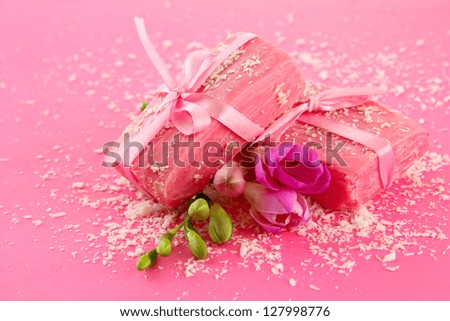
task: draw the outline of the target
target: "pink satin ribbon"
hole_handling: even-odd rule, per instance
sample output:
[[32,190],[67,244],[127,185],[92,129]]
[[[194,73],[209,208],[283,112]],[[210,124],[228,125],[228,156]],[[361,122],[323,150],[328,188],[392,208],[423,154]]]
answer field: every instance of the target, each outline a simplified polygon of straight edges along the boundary
[[[135,23],[140,40],[150,59],[164,82],[158,89],[159,93],[165,95],[155,116],[142,126],[142,128],[137,135],[133,137],[133,141],[138,142],[145,147],[169,121],[184,135],[190,135],[201,131],[209,127],[213,118],[220,122],[240,137],[246,141],[252,141],[265,130],[231,106],[220,101],[204,93],[196,92],[217,67],[221,64],[236,50],[257,36],[250,33],[240,33],[234,40],[215,56],[207,50],[200,50],[190,53],[186,58],[184,68],[184,80],[181,84],[173,77],[154,47],[147,33],[143,19],[135,16]],[[123,165],[124,147],[122,142],[119,149],[122,161],[120,165],[124,176],[137,186],[142,188],[129,167]],[[131,165],[140,152],[137,148],[129,149],[130,163]]]
[[377,155],[379,164],[379,174],[383,188],[388,188],[392,183],[394,174],[395,162],[393,150],[390,142],[374,134],[341,123],[328,117],[325,114],[317,112],[332,111],[345,108],[354,107],[361,105],[368,101],[370,95],[384,94],[387,89],[376,87],[360,87],[358,88],[333,88],[324,90],[311,97],[308,102],[301,104],[284,115],[275,121],[257,140],[263,140],[267,135],[271,135],[273,139],[278,140],[294,121],[300,121],[329,131],[341,136],[357,142],[372,149]]

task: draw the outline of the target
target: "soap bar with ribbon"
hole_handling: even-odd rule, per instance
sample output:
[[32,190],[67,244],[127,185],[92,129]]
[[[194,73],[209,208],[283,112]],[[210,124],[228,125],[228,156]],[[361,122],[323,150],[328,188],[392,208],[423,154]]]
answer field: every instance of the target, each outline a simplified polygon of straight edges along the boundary
[[[193,52],[187,56],[184,67],[184,74],[181,81],[173,77],[156,51],[148,36],[142,18],[134,18],[140,39],[151,61],[163,80],[154,99],[136,120],[126,128],[118,141],[117,153],[122,157],[115,167],[138,188],[164,205],[171,207],[178,206],[202,190],[211,180],[214,174],[222,164],[233,156],[245,142],[254,141],[278,117],[291,109],[294,103],[302,99],[305,87],[304,79],[295,62],[289,55],[258,37],[248,33],[240,33],[229,38],[211,52],[203,50]],[[234,149],[228,152],[226,147],[232,141]]]
[[365,204],[382,191],[388,188],[395,179],[402,176],[409,167],[428,150],[428,132],[417,123],[406,116],[369,98],[369,94],[381,94],[372,88],[341,89],[339,88],[325,89],[317,85],[308,85],[305,95],[310,97],[306,103],[302,104],[297,108],[306,108],[305,112],[301,113],[296,120],[283,130],[277,140],[292,142],[299,144],[307,144],[315,148],[322,160],[326,162],[332,177],[330,187],[323,193],[312,197],[325,207],[333,209],[355,209]]

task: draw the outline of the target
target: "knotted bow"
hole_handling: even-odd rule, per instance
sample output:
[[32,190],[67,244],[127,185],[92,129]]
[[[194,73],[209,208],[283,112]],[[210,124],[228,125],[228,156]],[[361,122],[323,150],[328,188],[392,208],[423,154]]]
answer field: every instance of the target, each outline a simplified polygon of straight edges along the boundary
[[[189,135],[203,130],[211,125],[211,117],[216,119],[245,140],[252,141],[264,130],[232,107],[204,93],[197,93],[197,91],[209,76],[230,54],[256,36],[248,33],[241,34],[228,46],[223,49],[217,56],[212,55],[209,51],[203,50],[194,51],[186,57],[184,68],[184,81],[180,84],[170,73],[148,37],[143,19],[135,17],[135,22],[139,37],[148,55],[164,82],[158,89],[159,94],[164,92],[165,96],[158,109],[169,109],[168,119],[182,134]],[[164,124],[167,119],[161,117],[159,122]],[[153,138],[148,136],[143,139],[147,142]]]
[[[177,84],[175,88],[171,88],[169,84],[177,83],[172,79],[164,79],[165,83],[158,88],[157,92],[167,94],[160,105],[160,109],[169,106],[170,110],[170,119],[174,126],[183,134],[188,135],[198,132],[208,127],[212,121],[206,105],[207,101],[201,99],[203,95],[194,95],[197,88],[202,82],[202,77],[211,65],[214,56],[209,52],[204,50],[199,50],[193,52],[186,57],[184,75],[184,81],[181,85]],[[165,75],[161,73],[161,76]]]
[[277,141],[293,122],[298,121],[306,123],[329,131],[353,141],[357,142],[372,149],[377,154],[379,163],[379,173],[383,188],[387,188],[392,184],[395,164],[393,150],[390,142],[374,134],[341,123],[328,117],[322,112],[327,111],[334,111],[340,109],[354,107],[361,105],[368,101],[370,95],[384,94],[387,89],[378,87],[360,87],[358,88],[333,88],[324,90],[310,97],[308,102],[302,103],[275,121],[257,140],[262,140],[269,135]]

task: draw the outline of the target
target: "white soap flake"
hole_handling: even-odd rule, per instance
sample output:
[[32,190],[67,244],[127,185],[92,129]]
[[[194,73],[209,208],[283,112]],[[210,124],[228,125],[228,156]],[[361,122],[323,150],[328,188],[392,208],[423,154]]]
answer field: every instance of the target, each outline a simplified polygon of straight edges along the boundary
[[424,45],[425,44],[425,40],[423,39],[418,39],[417,41],[416,39],[415,45],[418,47],[420,47]]
[[32,223],[36,226],[40,226],[42,223],[42,221],[40,220],[33,220]]
[[55,213],[51,213],[50,212],[49,217],[53,218],[57,218],[66,216],[66,212],[59,212]]
[[83,189],[85,186],[86,185],[82,182],[75,182],[72,184],[72,188],[75,189]]
[[318,76],[319,76],[320,79],[324,80],[328,79],[328,72],[325,70],[321,70],[323,71],[320,71]]
[[310,289],[318,291],[320,290],[320,288],[312,284],[310,284],[309,287]]
[[74,73],[75,74],[71,74],[68,78],[68,82],[73,82],[77,79],[77,75]]
[[390,253],[385,255],[382,261],[385,262],[383,263],[390,262],[396,260],[396,252],[392,252]]
[[164,40],[162,44],[163,48],[166,49],[167,49],[173,46],[173,44],[171,40]]

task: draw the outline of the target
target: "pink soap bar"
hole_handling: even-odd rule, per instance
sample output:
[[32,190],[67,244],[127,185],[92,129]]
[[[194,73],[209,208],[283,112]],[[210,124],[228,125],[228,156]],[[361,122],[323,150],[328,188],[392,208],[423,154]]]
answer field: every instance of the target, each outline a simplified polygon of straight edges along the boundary
[[[278,117],[291,108],[294,103],[302,99],[305,86],[304,79],[295,62],[289,55],[257,37],[249,41],[228,57],[211,75],[197,91],[205,93],[233,107],[262,128],[266,128]],[[199,192],[208,184],[219,167],[226,159],[225,151],[228,142],[236,142],[235,154],[245,141],[214,118],[206,130],[195,133],[189,137],[181,134],[169,121],[152,141],[153,161],[147,158],[148,152],[146,147],[143,152],[145,156],[144,162],[139,165],[139,158],[135,159],[131,166],[131,170],[140,186],[159,202],[170,207],[178,206]],[[152,126],[152,122],[164,96],[156,97],[138,118],[124,132],[129,133],[131,142],[144,126]],[[168,152],[163,152],[166,147],[178,138],[186,143],[189,139],[197,145],[195,149],[184,147],[179,149],[174,156],[174,147],[169,145]],[[210,162],[205,162],[208,153],[217,155],[210,158]],[[164,154],[168,154],[168,161],[164,162]],[[223,45],[216,48],[216,54]],[[153,163],[162,161],[160,166]]]
[[[282,137],[281,141],[292,141],[299,144],[304,144],[308,142],[318,142],[322,148],[316,149],[322,160],[327,164],[332,176],[330,187],[325,193],[312,197],[325,207],[333,209],[354,209],[362,206],[383,190],[378,168],[378,158],[374,151],[360,144],[334,134],[328,134],[332,142],[328,149],[332,150],[342,141],[346,142],[337,153],[345,163],[345,165],[339,163],[337,158],[332,158],[332,153],[328,152],[328,161],[326,148],[327,142],[326,131],[299,121],[289,128]],[[338,120],[346,124],[375,134],[391,143],[395,157],[395,171],[394,178],[400,177],[411,165],[425,153],[428,148],[428,133],[419,124],[402,114],[374,101],[369,101],[361,106],[324,113],[328,117]]]

